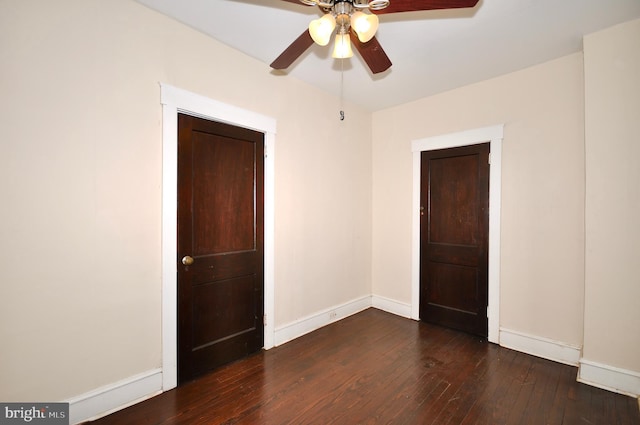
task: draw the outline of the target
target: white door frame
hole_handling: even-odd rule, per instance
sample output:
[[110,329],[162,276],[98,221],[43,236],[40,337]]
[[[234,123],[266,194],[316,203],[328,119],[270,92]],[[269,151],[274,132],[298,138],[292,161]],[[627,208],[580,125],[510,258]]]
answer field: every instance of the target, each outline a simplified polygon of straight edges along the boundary
[[265,137],[264,190],[264,311],[265,317],[264,340],[264,349],[272,348],[274,344],[274,166],[276,119],[216,101],[166,84],[161,83],[161,99],[163,115],[162,126],[163,151],[162,166],[162,369],[163,391],[177,387],[177,198],[177,117],[179,112],[254,130],[264,133]]
[[488,340],[499,345],[500,266],[501,183],[501,166],[503,131],[503,125],[496,125],[467,131],[426,138],[412,141],[413,163],[413,198],[412,221],[412,306],[411,317],[419,321],[420,267],[420,210],[421,170],[421,152],[431,150],[458,147],[490,142],[490,155],[491,161],[489,181],[489,217],[488,290]]

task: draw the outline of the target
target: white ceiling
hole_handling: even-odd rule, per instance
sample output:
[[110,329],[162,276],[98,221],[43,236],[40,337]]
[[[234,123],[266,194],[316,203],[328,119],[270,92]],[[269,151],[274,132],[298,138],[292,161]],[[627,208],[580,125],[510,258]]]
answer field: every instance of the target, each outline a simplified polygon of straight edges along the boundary
[[[640,17],[640,0],[480,0],[475,8],[440,11],[410,12],[380,15],[380,25],[376,37],[393,63],[392,67],[384,73],[373,75],[357,53],[344,62],[344,98],[373,111],[404,103],[451,89],[508,73],[582,50],[582,36],[613,25]],[[320,9],[279,0],[136,0],[141,3],[188,25],[268,65],[321,14]],[[331,46],[322,47],[314,45],[285,72],[335,95],[340,96],[341,62],[331,58]],[[267,67],[264,71],[283,76],[283,71],[274,71]]]

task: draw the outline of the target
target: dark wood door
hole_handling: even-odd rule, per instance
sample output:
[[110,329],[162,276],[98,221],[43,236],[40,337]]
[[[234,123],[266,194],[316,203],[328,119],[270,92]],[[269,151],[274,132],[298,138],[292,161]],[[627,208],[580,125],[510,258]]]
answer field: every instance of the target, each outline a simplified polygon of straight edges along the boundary
[[263,199],[264,135],[258,132],[180,114],[178,120],[178,336],[178,382],[182,383],[221,365],[245,356],[263,348]]
[[489,143],[477,145],[423,152],[421,160],[421,227],[420,278],[420,316],[422,320],[454,328],[486,337],[488,332],[487,308],[488,300],[488,245]]

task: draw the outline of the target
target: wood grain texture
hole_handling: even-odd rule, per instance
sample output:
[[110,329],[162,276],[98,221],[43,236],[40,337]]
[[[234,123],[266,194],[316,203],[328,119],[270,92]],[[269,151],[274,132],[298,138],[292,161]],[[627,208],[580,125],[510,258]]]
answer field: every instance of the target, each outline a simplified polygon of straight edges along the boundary
[[353,29],[350,32],[350,39],[353,45],[370,69],[373,74],[384,72],[392,66],[392,63],[375,36],[372,39],[365,43],[360,42]]
[[421,152],[421,188],[420,285],[420,319],[430,322],[473,333],[484,337],[488,335],[487,305],[488,301],[489,169],[488,158],[490,147],[489,143]]
[[[178,255],[176,259],[178,270],[178,381],[182,383],[219,366],[260,350],[263,346],[263,321],[264,167],[264,135],[260,132],[186,115],[178,114]],[[193,264],[182,264],[181,258],[186,255],[193,257]]]
[[270,65],[272,69],[282,70],[286,69],[296,61],[308,48],[312,46],[314,42],[307,28],[303,33],[286,48]]
[[488,424],[575,424],[630,425],[640,423],[637,400],[576,382],[576,368],[542,359],[493,345],[478,337],[433,325],[402,318],[374,309],[369,309],[281,346],[223,367],[197,380],[94,422],[98,425],[155,424],[373,424]]
[[382,10],[372,12],[376,14],[383,14],[405,12],[429,10],[445,9],[466,8],[474,7],[478,2],[478,0],[391,0],[390,5]]

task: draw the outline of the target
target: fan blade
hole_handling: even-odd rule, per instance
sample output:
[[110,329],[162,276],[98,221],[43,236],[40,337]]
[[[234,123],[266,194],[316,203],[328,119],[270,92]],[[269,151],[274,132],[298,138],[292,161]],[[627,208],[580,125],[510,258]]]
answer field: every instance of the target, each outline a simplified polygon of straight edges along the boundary
[[307,29],[272,62],[270,66],[275,69],[279,69],[279,70],[288,68],[293,62],[309,48],[314,42]]
[[299,5],[308,6],[312,6],[310,5],[309,5],[302,3],[298,0],[281,0],[284,1],[297,4]]
[[365,43],[361,43],[354,31],[353,30],[349,32],[351,41],[369,67],[373,74],[375,74],[386,71],[392,64],[390,60],[375,37],[375,36],[369,41]]
[[378,14],[384,14],[402,12],[417,11],[441,9],[468,8],[473,7],[477,4],[479,0],[393,0],[387,8],[371,12]]

